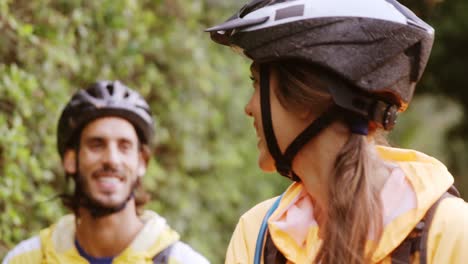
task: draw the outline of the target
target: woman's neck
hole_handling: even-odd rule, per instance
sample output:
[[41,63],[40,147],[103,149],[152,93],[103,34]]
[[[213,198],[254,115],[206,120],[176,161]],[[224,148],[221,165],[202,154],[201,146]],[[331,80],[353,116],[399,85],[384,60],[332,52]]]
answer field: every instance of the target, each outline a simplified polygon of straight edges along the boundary
[[[328,191],[329,193],[329,179],[335,171],[335,163],[338,155],[348,139],[340,133],[340,128],[333,128],[333,126],[325,130],[317,138],[308,144],[299,152],[294,161],[294,169],[300,177],[306,191],[311,198],[314,208],[314,216],[319,226],[324,226],[327,221],[329,202]],[[370,167],[373,172],[371,185],[377,190],[381,191],[392,171],[396,166],[381,160],[372,142],[370,142],[369,150],[371,159],[369,161]]]
[[349,137],[349,133],[347,127],[340,122],[335,122],[325,129],[315,138],[303,147],[294,160],[293,167],[299,176],[307,192],[312,199],[314,206],[315,217],[318,221],[320,226],[320,220],[324,221],[328,206],[328,179],[333,172],[334,174],[334,169],[336,158]]

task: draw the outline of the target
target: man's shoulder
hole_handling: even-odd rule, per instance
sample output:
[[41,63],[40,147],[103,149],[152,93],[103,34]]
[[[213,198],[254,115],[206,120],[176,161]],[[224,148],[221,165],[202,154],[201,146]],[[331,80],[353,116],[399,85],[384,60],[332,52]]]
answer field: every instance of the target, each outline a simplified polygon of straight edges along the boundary
[[10,251],[8,253],[2,263],[3,264],[23,264],[30,263],[32,264],[41,262],[42,255],[41,250],[41,241],[39,236],[35,236],[23,241],[18,244]]
[[179,263],[181,264],[185,263],[202,264],[209,264],[210,262],[202,255],[193,249],[192,247],[185,243],[181,241],[176,241],[172,246],[170,250],[170,254],[171,264],[173,260],[175,263]]
[[179,234],[173,229],[169,225],[163,217],[153,211],[145,210],[141,217],[145,224],[144,228],[130,246],[133,250],[140,251],[146,251],[150,254],[156,253],[157,254],[161,253],[161,251],[153,253],[154,249],[160,248],[163,244],[164,247],[170,246],[169,252],[167,253],[170,259],[170,263],[184,264],[184,263],[207,264],[210,262],[190,246],[179,240]]
[[39,235],[34,236],[17,244],[13,249],[8,252],[2,263],[3,264],[7,264],[40,263],[43,256],[42,249],[50,247],[52,244],[57,245],[62,249],[71,245],[73,245],[74,230],[75,230],[73,215],[64,215],[56,223],[39,231]]

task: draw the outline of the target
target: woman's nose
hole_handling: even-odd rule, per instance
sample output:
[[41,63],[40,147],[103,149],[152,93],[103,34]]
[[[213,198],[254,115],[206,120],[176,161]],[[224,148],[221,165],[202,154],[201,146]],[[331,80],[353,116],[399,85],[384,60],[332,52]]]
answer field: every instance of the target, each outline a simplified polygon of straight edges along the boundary
[[245,105],[244,110],[245,114],[251,117],[253,116],[252,109],[252,100],[248,100],[250,101]]

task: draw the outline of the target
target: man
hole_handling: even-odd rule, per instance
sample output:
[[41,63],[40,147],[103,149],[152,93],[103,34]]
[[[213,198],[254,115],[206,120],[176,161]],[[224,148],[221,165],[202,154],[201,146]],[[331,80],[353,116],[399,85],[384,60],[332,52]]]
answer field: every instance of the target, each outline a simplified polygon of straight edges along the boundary
[[148,200],[146,195],[140,192],[140,181],[146,171],[149,158],[148,146],[153,133],[153,120],[150,114],[148,104],[138,93],[118,82],[101,81],[84,90],[77,91],[63,111],[58,124],[58,149],[67,178],[73,180],[75,188],[73,194],[64,194],[61,201],[75,213],[62,217],[59,221],[36,236],[20,243],[4,259],[3,264],[30,263],[164,263],[209,263],[206,259],[191,248],[179,240],[179,235],[167,225],[164,219],[152,211],[142,211],[141,207]]

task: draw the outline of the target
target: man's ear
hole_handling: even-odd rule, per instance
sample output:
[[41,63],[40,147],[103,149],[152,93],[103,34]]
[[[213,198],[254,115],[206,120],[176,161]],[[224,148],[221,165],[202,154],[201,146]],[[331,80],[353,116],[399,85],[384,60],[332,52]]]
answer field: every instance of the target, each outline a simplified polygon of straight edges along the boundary
[[77,172],[76,163],[76,151],[71,149],[69,149],[65,151],[64,156],[62,162],[62,164],[64,168],[66,173],[70,174],[74,174]]
[[149,162],[150,156],[150,151],[148,147],[146,146],[142,146],[140,152],[139,159],[139,163],[137,172],[137,176],[142,177],[146,172],[147,167]]

